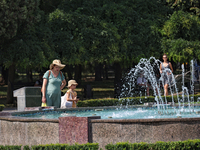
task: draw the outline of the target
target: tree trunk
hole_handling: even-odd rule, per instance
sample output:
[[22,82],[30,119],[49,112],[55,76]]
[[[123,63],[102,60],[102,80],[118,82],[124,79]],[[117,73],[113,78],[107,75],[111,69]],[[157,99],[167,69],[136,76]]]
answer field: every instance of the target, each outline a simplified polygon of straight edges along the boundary
[[32,74],[32,70],[27,68],[26,71],[27,81],[29,82],[33,82]]
[[8,69],[6,69],[3,65],[2,67],[2,72],[3,82],[6,84],[8,84]]
[[118,98],[119,95],[120,97],[121,89],[121,85],[122,73],[122,69],[120,65],[120,63],[114,63],[114,70],[115,74],[114,85],[114,97],[117,98]]
[[13,99],[14,101],[13,97],[14,83],[15,68],[15,65],[13,64],[9,67],[8,76],[8,82],[7,95],[7,99],[6,103],[9,104],[13,104]]
[[107,81],[108,77],[108,67],[105,61],[104,65],[103,78],[105,78]]
[[95,65],[95,81],[102,81],[102,77],[101,79],[102,73],[102,65],[103,64],[99,63]]
[[76,65],[75,68],[75,74],[74,78],[79,85],[81,85],[82,71],[82,66],[80,65]]
[[72,72],[69,65],[66,65],[65,68],[66,71],[68,76],[68,80],[69,80],[73,79],[72,74]]

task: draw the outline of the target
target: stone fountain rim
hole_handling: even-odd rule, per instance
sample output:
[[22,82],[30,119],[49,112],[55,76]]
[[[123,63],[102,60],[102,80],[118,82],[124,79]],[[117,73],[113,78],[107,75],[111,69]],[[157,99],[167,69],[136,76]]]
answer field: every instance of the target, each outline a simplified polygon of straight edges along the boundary
[[[199,120],[200,122],[200,117],[195,117],[193,118],[165,118],[147,119],[97,119],[91,120],[91,123],[140,123],[144,122],[148,123],[157,122],[182,122],[195,121]],[[36,118],[26,117],[14,116],[14,115],[22,113],[27,114],[25,113],[29,113],[42,112],[42,110],[38,110],[40,111],[29,111],[11,112],[0,112],[0,120],[3,120],[15,122],[51,122],[58,123],[59,121],[59,119],[48,119]],[[117,108],[120,106],[105,106],[103,107],[83,107],[75,108],[55,109],[55,111],[59,111],[74,110],[98,109],[102,109]],[[140,105],[135,105],[133,106],[129,106],[132,108],[141,108],[148,107],[150,106]],[[126,108],[126,106],[121,107],[124,108]],[[72,116],[69,116],[69,117],[73,117]],[[77,116],[73,116],[74,117],[76,117]],[[199,106],[198,104],[197,106]]]

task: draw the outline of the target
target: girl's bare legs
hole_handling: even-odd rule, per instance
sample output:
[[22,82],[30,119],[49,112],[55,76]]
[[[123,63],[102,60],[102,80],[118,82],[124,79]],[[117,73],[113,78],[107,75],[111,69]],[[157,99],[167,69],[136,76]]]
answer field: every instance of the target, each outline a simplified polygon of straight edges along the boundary
[[168,96],[168,84],[165,84],[164,87],[164,95],[167,96]]

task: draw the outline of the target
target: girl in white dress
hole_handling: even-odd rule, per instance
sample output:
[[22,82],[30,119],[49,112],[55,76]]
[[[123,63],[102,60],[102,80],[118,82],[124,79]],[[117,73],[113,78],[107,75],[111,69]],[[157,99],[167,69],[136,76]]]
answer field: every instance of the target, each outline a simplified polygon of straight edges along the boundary
[[75,80],[72,80],[68,81],[68,86],[67,86],[69,89],[63,97],[62,96],[61,108],[72,107],[72,108],[76,108],[76,103],[77,103],[79,99],[77,97],[77,92],[75,91],[76,87],[78,84]]

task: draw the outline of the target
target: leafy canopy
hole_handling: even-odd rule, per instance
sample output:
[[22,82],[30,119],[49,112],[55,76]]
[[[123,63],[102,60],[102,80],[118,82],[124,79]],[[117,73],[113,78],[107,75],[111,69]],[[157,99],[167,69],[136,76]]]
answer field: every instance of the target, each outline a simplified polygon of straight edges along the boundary
[[168,21],[166,21],[161,32],[163,35],[162,43],[162,47],[165,52],[169,54],[169,57],[173,58],[174,61],[184,62],[190,60],[194,58],[196,58],[200,59],[200,44],[199,40],[200,36],[199,31],[200,33],[200,20],[198,16],[190,14],[191,13],[180,11],[175,11],[172,15]]
[[63,60],[71,64],[79,64],[96,61],[101,62],[106,61],[110,63],[117,62],[121,62],[126,65],[130,65],[133,61],[137,62],[142,57],[148,57],[160,49],[160,34],[157,28],[161,28],[162,24],[166,19],[166,15],[172,12],[162,2],[155,0],[150,1],[146,0],[127,0],[123,1],[119,0],[114,1],[106,0],[64,0],[57,9],[49,15],[49,22],[53,32],[52,41],[52,49],[63,58]]

